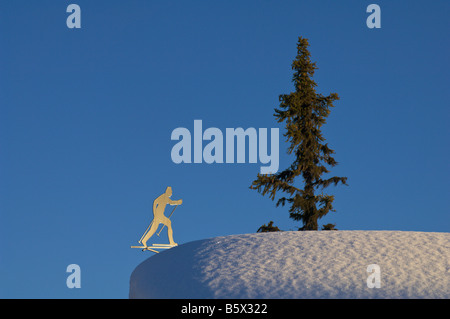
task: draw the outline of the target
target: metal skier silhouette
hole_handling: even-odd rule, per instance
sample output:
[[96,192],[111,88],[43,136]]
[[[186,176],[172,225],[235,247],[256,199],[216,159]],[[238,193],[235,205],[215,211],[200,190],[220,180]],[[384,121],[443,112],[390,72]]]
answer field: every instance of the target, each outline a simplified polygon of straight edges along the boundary
[[[156,198],[153,203],[153,219],[152,221],[138,242],[142,244],[142,246],[131,246],[131,248],[142,248],[143,251],[148,250],[155,252],[159,252],[154,249],[167,249],[178,245],[173,241],[173,231],[170,218],[177,207],[182,204],[182,199],[175,201],[169,198],[172,196],[172,188],[167,186],[165,193],[164,193]],[[168,234],[169,244],[155,244],[147,247],[147,242],[156,232],[160,224],[163,224],[163,226],[157,234],[159,236],[164,227],[168,227]],[[164,212],[167,204],[175,207],[172,211],[168,218],[164,214]]]

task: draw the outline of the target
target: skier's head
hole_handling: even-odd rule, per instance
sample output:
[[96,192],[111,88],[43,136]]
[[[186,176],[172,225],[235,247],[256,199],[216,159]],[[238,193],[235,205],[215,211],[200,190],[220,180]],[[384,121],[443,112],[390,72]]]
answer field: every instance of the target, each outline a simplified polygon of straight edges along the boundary
[[172,194],[172,189],[169,185],[169,187],[167,187],[165,193],[170,197]]

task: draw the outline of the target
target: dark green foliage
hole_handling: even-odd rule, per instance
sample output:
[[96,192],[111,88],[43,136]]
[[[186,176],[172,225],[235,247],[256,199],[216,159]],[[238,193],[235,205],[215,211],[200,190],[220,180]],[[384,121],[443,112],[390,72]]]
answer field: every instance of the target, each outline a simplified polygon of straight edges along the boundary
[[[332,205],[335,196],[323,194],[323,189],[332,184],[336,185],[339,183],[346,184],[347,177],[333,177],[324,179],[320,176],[329,172],[325,165],[332,167],[338,164],[332,156],[334,150],[330,149],[321,132],[321,127],[326,121],[334,101],[340,99],[336,93],[325,96],[316,92],[315,88],[317,85],[312,78],[317,67],[315,63],[311,62],[307,39],[299,37],[297,47],[297,55],[292,64],[295,92],[279,95],[280,107],[276,109],[274,115],[279,123],[284,122],[286,129],[284,135],[289,145],[287,152],[295,155],[295,161],[286,169],[273,175],[264,175],[258,174],[257,179],[252,184],[250,188],[255,189],[263,195],[268,194],[273,201],[278,191],[286,193],[286,197],[282,197],[277,201],[277,205],[290,204],[290,217],[297,221],[301,221],[304,225],[298,230],[318,230],[318,220],[334,209]],[[303,184],[303,190],[293,185],[297,176],[302,176]],[[315,191],[322,191],[316,196]]]
[[257,232],[273,232],[280,231],[279,227],[273,226],[273,221],[270,221],[268,225],[266,226],[265,224],[258,229]]
[[335,228],[336,224],[332,224],[330,223],[322,226],[322,230],[339,230]]

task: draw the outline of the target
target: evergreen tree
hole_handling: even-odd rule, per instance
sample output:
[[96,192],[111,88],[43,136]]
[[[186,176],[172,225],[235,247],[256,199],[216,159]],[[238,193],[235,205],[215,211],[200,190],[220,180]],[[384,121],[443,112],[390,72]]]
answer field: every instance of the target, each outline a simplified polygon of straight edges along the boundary
[[332,224],[330,223],[322,226],[322,230],[339,230],[335,228],[336,224]]
[[[297,221],[301,221],[304,225],[298,230],[318,230],[318,220],[334,209],[332,205],[335,196],[323,194],[323,189],[332,184],[336,185],[339,183],[346,184],[347,177],[334,177],[323,179],[322,175],[330,172],[325,165],[332,167],[338,164],[332,156],[334,150],[330,149],[321,132],[321,128],[329,114],[334,101],[340,99],[336,93],[325,96],[316,92],[315,88],[317,84],[313,80],[314,73],[317,68],[315,63],[311,61],[308,49],[309,44],[307,39],[299,37],[297,45],[297,55],[291,66],[294,72],[292,80],[295,88],[295,92],[279,95],[280,107],[276,109],[274,115],[279,123],[285,122],[286,128],[284,135],[289,145],[287,152],[296,156],[294,162],[286,170],[270,175],[264,175],[258,174],[257,179],[252,184],[250,188],[255,189],[263,195],[269,194],[270,199],[274,200],[278,190],[288,194],[279,199],[276,206],[290,204],[290,217]],[[297,176],[303,177],[303,190],[293,185]],[[322,192],[316,195],[316,191]]]
[[257,232],[276,232],[281,230],[276,226],[273,226],[273,221],[270,221],[267,226],[265,224],[258,229]]

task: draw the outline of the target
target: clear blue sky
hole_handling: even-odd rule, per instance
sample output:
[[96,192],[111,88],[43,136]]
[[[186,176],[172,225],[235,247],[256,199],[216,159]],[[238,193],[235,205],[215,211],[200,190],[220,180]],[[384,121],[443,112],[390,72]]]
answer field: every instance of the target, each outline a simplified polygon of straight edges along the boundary
[[[275,122],[272,110],[279,105],[278,95],[293,91],[291,63],[295,55],[298,35],[309,39],[312,58],[320,69],[316,71],[317,91],[324,94],[336,92],[341,96],[322,130],[339,163],[332,171],[332,176],[347,176],[349,186],[329,187],[325,192],[335,195],[336,213],[330,213],[319,224],[336,223],[339,230],[391,230],[445,232],[450,230],[449,203],[449,57],[450,3],[446,1],[83,1],[2,1],[0,5],[0,298],[127,298],[129,277],[134,268],[152,254],[131,249],[152,219],[151,202],[170,185],[173,189],[173,199],[183,199],[183,204],[173,215],[174,238],[179,244],[215,236],[256,232],[259,226],[272,220],[283,230],[296,230],[300,225],[289,219],[288,207],[276,207],[273,201],[248,188],[262,164],[174,164],[171,159],[171,132],[179,126],[193,130],[194,119],[202,119],[204,128],[278,127],[283,134],[283,126]],[[81,289],[67,289],[66,266],[73,263],[81,266]],[[81,29],[68,29],[66,8],[71,2],[81,6]],[[372,2],[381,6],[381,29],[368,29],[366,8]],[[280,170],[290,165],[285,141],[280,136]]]

